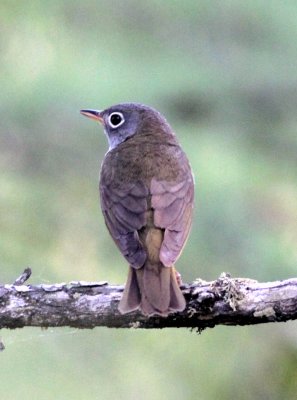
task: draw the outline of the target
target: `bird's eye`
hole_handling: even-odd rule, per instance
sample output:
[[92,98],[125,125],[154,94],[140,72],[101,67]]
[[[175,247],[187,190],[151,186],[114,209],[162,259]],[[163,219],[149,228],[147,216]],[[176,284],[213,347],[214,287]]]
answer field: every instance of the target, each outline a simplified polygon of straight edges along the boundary
[[116,128],[122,125],[125,121],[123,114],[119,112],[114,112],[110,114],[108,118],[109,125],[113,128]]

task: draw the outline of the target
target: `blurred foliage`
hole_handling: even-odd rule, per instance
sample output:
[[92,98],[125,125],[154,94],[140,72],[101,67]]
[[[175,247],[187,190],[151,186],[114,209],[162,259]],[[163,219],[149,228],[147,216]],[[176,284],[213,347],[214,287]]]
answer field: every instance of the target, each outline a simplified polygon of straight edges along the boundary
[[[201,0],[167,1],[154,0],[98,1],[2,1],[0,5],[1,130],[0,135],[0,228],[1,282],[12,282],[27,264],[33,268],[32,283],[77,280],[108,280],[114,283],[125,282],[127,266],[115,248],[105,228],[98,204],[97,184],[99,167],[107,147],[101,128],[80,116],[80,108],[103,108],[119,102],[134,101],[150,104],[160,110],[171,123],[190,159],[196,179],[196,210],[192,233],[178,266],[186,282],[197,278],[214,279],[223,271],[260,280],[285,279],[296,275],[297,259],[297,4],[294,0],[208,1]],[[295,399],[297,376],[296,324],[292,322],[285,325],[210,329],[200,336],[183,330],[170,330],[145,332],[98,329],[88,331],[28,329],[1,333],[7,349],[0,355],[1,375],[1,396],[7,400],[40,398],[45,399],[166,399]]]

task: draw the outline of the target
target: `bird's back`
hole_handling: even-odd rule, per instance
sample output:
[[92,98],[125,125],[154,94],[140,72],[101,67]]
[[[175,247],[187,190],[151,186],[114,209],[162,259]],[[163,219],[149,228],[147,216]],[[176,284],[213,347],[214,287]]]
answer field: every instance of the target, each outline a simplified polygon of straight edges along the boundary
[[128,140],[107,153],[103,162],[100,177],[100,185],[112,184],[117,185],[123,185],[127,182],[131,183],[132,181],[143,180],[149,188],[153,178],[162,181],[173,181],[187,175],[192,173],[186,156],[173,135],[168,137],[159,135],[139,135]]

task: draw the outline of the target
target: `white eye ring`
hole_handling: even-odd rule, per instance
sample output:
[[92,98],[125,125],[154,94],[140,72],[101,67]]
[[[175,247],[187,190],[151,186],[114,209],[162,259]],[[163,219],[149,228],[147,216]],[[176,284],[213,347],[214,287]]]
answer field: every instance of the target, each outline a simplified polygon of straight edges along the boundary
[[[108,118],[108,122],[111,128],[117,128],[121,126],[125,121],[123,114],[120,112],[114,112],[110,114]],[[121,121],[119,123],[115,124],[112,122],[112,120],[114,116],[120,117],[121,119]]]

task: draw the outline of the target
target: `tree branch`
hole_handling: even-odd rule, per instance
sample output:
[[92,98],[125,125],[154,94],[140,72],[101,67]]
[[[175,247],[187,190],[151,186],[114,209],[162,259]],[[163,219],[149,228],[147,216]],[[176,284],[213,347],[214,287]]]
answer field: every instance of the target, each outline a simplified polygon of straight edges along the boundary
[[117,307],[123,291],[123,286],[110,285],[106,282],[76,282],[55,284],[25,285],[26,280],[30,276],[31,270],[27,269],[13,284],[0,285],[0,328],[7,328],[14,329],[26,326],[47,327],[58,327],[67,326],[79,328],[93,328],[97,326],[103,326],[117,328],[151,328],[184,327],[196,329],[200,331],[207,327],[213,327],[217,325],[244,325],[292,320],[297,319],[297,278],[274,282],[262,283],[253,280],[241,278],[232,278],[226,274],[222,274],[217,281],[209,282],[198,280],[190,284],[183,285],[182,290],[187,301],[187,307],[183,312],[170,315],[166,318],[156,316],[148,318],[144,317],[138,312],[122,315],[118,312]]

